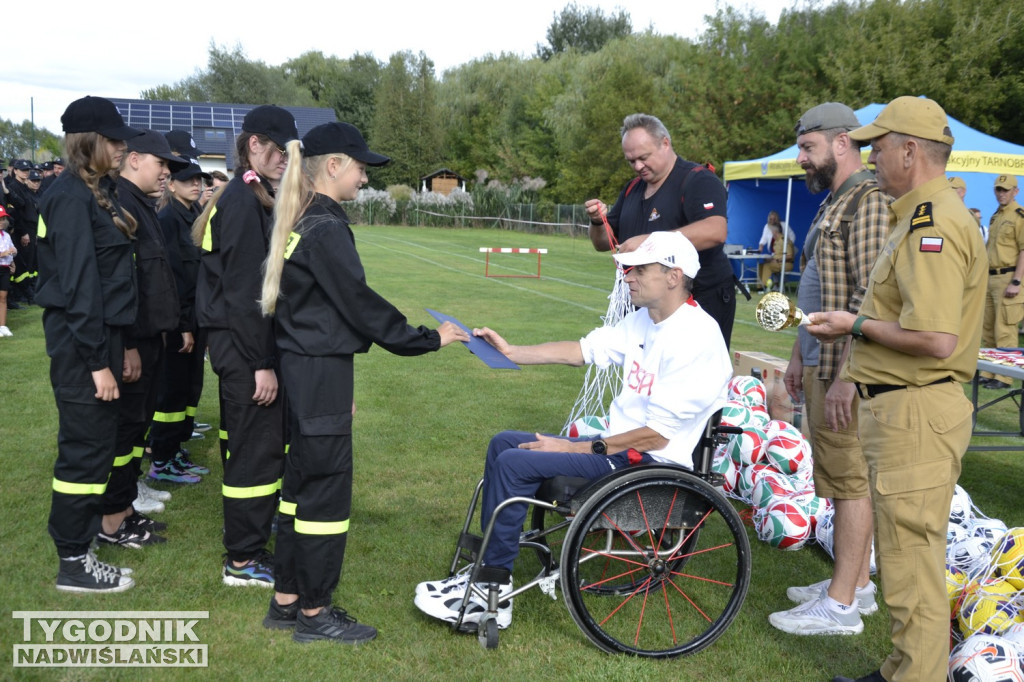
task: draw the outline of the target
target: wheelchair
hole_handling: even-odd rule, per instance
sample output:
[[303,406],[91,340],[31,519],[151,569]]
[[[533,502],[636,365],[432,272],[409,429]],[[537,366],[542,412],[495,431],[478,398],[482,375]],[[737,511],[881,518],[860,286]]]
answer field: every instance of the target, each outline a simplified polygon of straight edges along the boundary
[[[716,488],[723,480],[710,470],[715,447],[740,428],[719,426],[720,411],[709,420],[694,453],[693,470],[677,465],[649,463],[614,472],[594,480],[569,477],[550,478],[540,486],[536,498],[514,497],[500,504],[480,537],[470,531],[484,480],[476,485],[449,569],[450,576],[467,564],[473,564],[458,620],[451,625],[455,631],[476,632],[480,645],[490,650],[498,646],[498,601],[512,598],[536,586],[553,599],[558,584],[574,621],[590,641],[605,652],[660,658],[692,654],[712,644],[726,631],[743,604],[750,582],[750,546],[743,522],[730,501]],[[499,595],[500,584],[507,582],[508,572],[479,564],[491,536],[496,517],[506,506],[519,503],[533,505],[520,540],[520,556],[526,550],[537,556],[541,567],[536,577],[505,595]],[[488,607],[477,623],[462,623],[471,592],[486,600]]]

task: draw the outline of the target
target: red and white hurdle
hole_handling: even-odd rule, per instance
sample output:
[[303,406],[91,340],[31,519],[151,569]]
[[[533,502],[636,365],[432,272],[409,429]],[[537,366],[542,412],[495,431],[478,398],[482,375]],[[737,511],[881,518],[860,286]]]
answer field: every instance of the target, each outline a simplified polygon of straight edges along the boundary
[[[547,249],[525,248],[479,247],[479,252],[486,254],[485,263],[485,277],[541,278],[541,256],[547,253]],[[520,275],[510,274],[501,275],[497,274],[493,275],[489,274],[489,264],[490,254],[537,254],[537,271],[535,275]]]

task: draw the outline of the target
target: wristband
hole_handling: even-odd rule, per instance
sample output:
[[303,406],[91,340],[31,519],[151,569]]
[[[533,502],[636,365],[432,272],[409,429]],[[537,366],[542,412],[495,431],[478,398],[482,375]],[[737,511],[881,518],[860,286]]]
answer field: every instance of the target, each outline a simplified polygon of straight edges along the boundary
[[852,326],[851,331],[851,335],[856,339],[862,340],[866,340],[866,338],[861,330],[862,325],[864,321],[868,319],[864,316],[858,316]]

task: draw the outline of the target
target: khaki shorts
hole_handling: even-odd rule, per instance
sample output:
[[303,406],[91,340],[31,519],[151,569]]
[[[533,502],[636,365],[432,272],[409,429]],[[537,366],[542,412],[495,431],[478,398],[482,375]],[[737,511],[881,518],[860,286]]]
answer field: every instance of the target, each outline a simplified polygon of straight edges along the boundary
[[858,436],[858,420],[857,415],[860,398],[855,394],[851,408],[852,418],[846,429],[837,432],[830,429],[825,422],[825,397],[828,387],[826,382],[817,378],[818,367],[804,367],[803,380],[807,417],[810,424],[813,462],[813,475],[816,493],[820,497],[838,499],[862,499],[870,497],[867,466]]

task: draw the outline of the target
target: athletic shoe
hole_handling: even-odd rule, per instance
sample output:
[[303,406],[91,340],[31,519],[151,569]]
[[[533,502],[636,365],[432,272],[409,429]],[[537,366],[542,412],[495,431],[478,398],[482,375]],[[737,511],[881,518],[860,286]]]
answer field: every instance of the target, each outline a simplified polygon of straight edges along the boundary
[[84,593],[96,593],[119,592],[126,591],[135,585],[134,580],[118,568],[98,560],[91,550],[82,556],[60,559],[60,566],[56,582],[57,591]]
[[285,606],[279,605],[272,595],[268,612],[263,621],[263,627],[270,629],[287,629],[295,627],[299,610],[299,600]]
[[371,626],[360,624],[344,610],[333,606],[329,606],[321,609],[316,616],[306,616],[299,611],[297,616],[293,641],[303,643],[325,640],[349,644],[356,644],[373,640],[377,635],[377,630]]
[[140,549],[144,546],[166,543],[166,539],[151,532],[129,523],[126,519],[115,532],[109,535],[103,532],[98,533],[97,538],[100,542],[132,549]]
[[199,440],[204,439],[204,434],[200,432],[193,430],[189,439],[190,440]]
[[173,461],[178,470],[192,474],[199,475],[206,475],[211,472],[208,468],[195,463],[191,460],[186,450],[179,450]]
[[791,634],[802,635],[847,635],[858,634],[863,631],[863,623],[857,609],[852,608],[846,613],[840,613],[829,606],[827,602],[828,597],[819,597],[811,601],[803,603],[789,610],[772,613],[769,617],[769,622],[778,629]]
[[[422,611],[428,615],[450,623],[456,623],[465,597],[464,593],[446,597],[435,597],[428,594],[417,595],[414,600],[414,604]],[[476,586],[485,592],[483,598],[474,592],[470,595],[463,619],[462,624],[468,625],[478,624],[482,616],[487,610],[487,584],[477,582]],[[501,586],[499,594],[499,602],[496,617],[497,624],[499,629],[505,629],[510,625],[512,614],[512,599],[500,600],[513,591],[513,586],[511,582]]]
[[[826,595],[832,579],[827,579],[807,586],[787,588],[787,598],[796,603],[805,603]],[[855,595],[857,599],[858,610],[861,615],[870,615],[878,611],[876,600],[876,585],[870,581],[863,587],[857,587]]]
[[161,532],[167,529],[167,524],[163,522],[157,521],[140,512],[136,511],[137,512],[125,518],[125,520],[129,525],[152,532]]
[[437,597],[446,596],[454,591],[461,596],[464,592],[474,564],[468,564],[451,576],[440,580],[420,582],[416,587],[415,596],[425,595]]
[[141,513],[159,513],[165,511],[165,505],[161,502],[157,500],[140,495],[138,495],[132,504],[136,512]]
[[172,497],[169,491],[157,490],[150,487],[140,478],[137,482],[137,488],[139,496],[145,497],[163,502],[169,501]]
[[255,586],[273,588],[274,581],[273,558],[265,549],[260,556],[249,560],[240,567],[235,567],[230,559],[225,558],[222,575],[224,584],[231,586]]
[[195,432],[204,433],[208,431],[212,428],[210,424],[206,423],[199,422],[195,422],[193,427]]
[[5,337],[11,337],[14,335],[7,326],[0,326],[0,336]]
[[152,463],[148,475],[149,478],[157,481],[162,481],[185,484],[195,484],[202,480],[200,476],[184,471],[179,470],[176,466],[176,460],[171,460],[160,466]]

